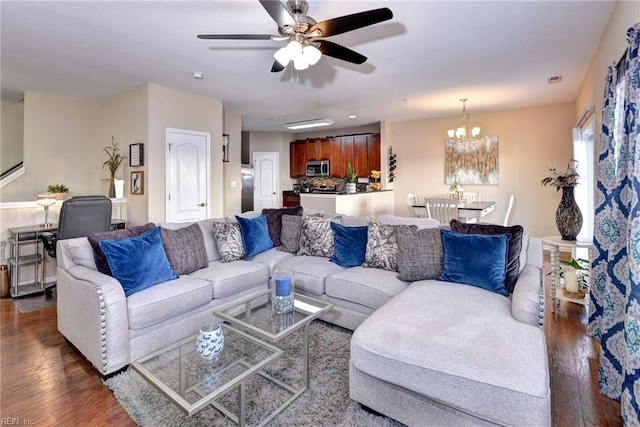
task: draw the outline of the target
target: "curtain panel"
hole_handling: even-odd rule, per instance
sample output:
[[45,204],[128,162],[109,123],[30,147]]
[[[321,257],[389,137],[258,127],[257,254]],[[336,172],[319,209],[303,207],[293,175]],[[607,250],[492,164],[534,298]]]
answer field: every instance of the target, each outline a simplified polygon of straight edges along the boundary
[[640,112],[640,60],[639,56],[640,38],[640,23],[627,31],[628,48],[622,72],[616,67],[609,68],[605,86],[598,168],[598,179],[595,197],[595,223],[594,242],[596,253],[592,266],[591,289],[591,298],[588,334],[600,343],[599,389],[601,393],[620,402],[623,421],[627,425],[640,426]]

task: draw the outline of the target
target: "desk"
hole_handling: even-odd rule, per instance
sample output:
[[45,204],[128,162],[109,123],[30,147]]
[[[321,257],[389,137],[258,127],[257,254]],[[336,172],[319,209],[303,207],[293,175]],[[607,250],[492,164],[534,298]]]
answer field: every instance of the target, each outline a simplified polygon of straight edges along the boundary
[[561,236],[549,236],[543,237],[542,242],[550,246],[550,270],[549,274],[551,278],[551,290],[552,312],[555,313],[560,300],[567,301],[588,306],[589,304],[589,289],[586,290],[586,294],[583,299],[570,298],[564,295],[562,290],[561,275],[561,269],[559,256],[560,248],[566,248],[571,249],[571,254],[575,259],[575,250],[579,248],[584,248],[588,250],[588,257],[589,261],[588,274],[592,273],[590,264],[593,254],[594,245],[588,241],[574,241],[562,240]]
[[[466,204],[460,203],[458,206],[458,219],[463,222],[467,222],[471,219],[474,218],[478,219],[483,217],[494,210],[495,206],[495,201],[475,201]],[[413,205],[413,207],[416,211],[423,212],[426,216],[426,206],[424,205]]]

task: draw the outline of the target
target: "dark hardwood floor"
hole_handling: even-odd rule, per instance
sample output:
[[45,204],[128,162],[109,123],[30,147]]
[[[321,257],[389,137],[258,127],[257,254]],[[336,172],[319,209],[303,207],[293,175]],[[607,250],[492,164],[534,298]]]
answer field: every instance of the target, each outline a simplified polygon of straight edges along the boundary
[[[20,313],[9,298],[0,301],[0,424],[7,424],[7,418],[18,418],[23,426],[29,420],[34,425],[130,426],[135,425],[118,404],[112,394],[102,383],[102,379],[83,357],[56,330],[56,308],[49,308],[26,314]],[[556,315],[547,310],[546,332],[551,375],[553,425],[557,427],[622,426],[619,404],[598,394],[598,356],[594,342],[586,336],[588,309],[578,305],[564,302]],[[548,253],[544,258],[548,264]]]

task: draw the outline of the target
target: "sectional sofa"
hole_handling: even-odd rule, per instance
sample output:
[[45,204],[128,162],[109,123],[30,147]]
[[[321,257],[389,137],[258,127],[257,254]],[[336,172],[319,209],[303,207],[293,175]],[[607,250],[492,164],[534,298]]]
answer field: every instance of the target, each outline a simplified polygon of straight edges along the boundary
[[[511,233],[482,236],[472,229],[454,233],[433,220],[387,216],[375,218],[339,217],[330,219],[300,211],[269,210],[266,216],[255,211],[224,219],[211,219],[192,224],[150,224],[127,235],[70,239],[58,241],[58,330],[104,375],[113,373],[136,359],[194,333],[210,319],[213,309],[236,299],[266,289],[274,269],[286,268],[294,272],[296,292],[334,303],[334,308],[321,319],[355,331],[351,343],[350,396],[365,406],[409,425],[551,425],[548,359],[542,327],[544,316],[541,240],[519,235],[518,253],[509,260],[508,244],[513,242]],[[511,292],[502,288],[491,290],[456,282],[482,263],[482,275],[499,263],[504,280],[511,273]],[[131,248],[121,242],[132,242],[137,253],[157,250],[159,238],[167,260],[153,259],[145,271],[144,262],[125,255],[119,264],[112,261]],[[448,271],[450,236],[459,247],[482,247],[466,259],[456,254],[457,271]],[[141,277],[121,279],[120,273],[133,265],[143,272]],[[488,244],[501,248],[502,258],[486,259]],[[152,278],[160,283],[138,286],[159,271],[169,276]],[[108,262],[95,255],[99,246]],[[351,255],[364,251],[364,261]],[[420,279],[438,274],[440,279]]]

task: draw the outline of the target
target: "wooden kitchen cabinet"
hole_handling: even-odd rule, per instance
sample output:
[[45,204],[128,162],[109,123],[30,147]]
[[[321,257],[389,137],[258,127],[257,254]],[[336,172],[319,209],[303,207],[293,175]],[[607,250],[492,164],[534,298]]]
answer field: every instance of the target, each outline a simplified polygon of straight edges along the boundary
[[307,149],[307,145],[306,141],[294,141],[290,143],[290,178],[297,178],[306,176]]
[[330,141],[326,137],[321,139],[311,139],[306,142],[307,160],[325,160],[329,159],[330,151]]

